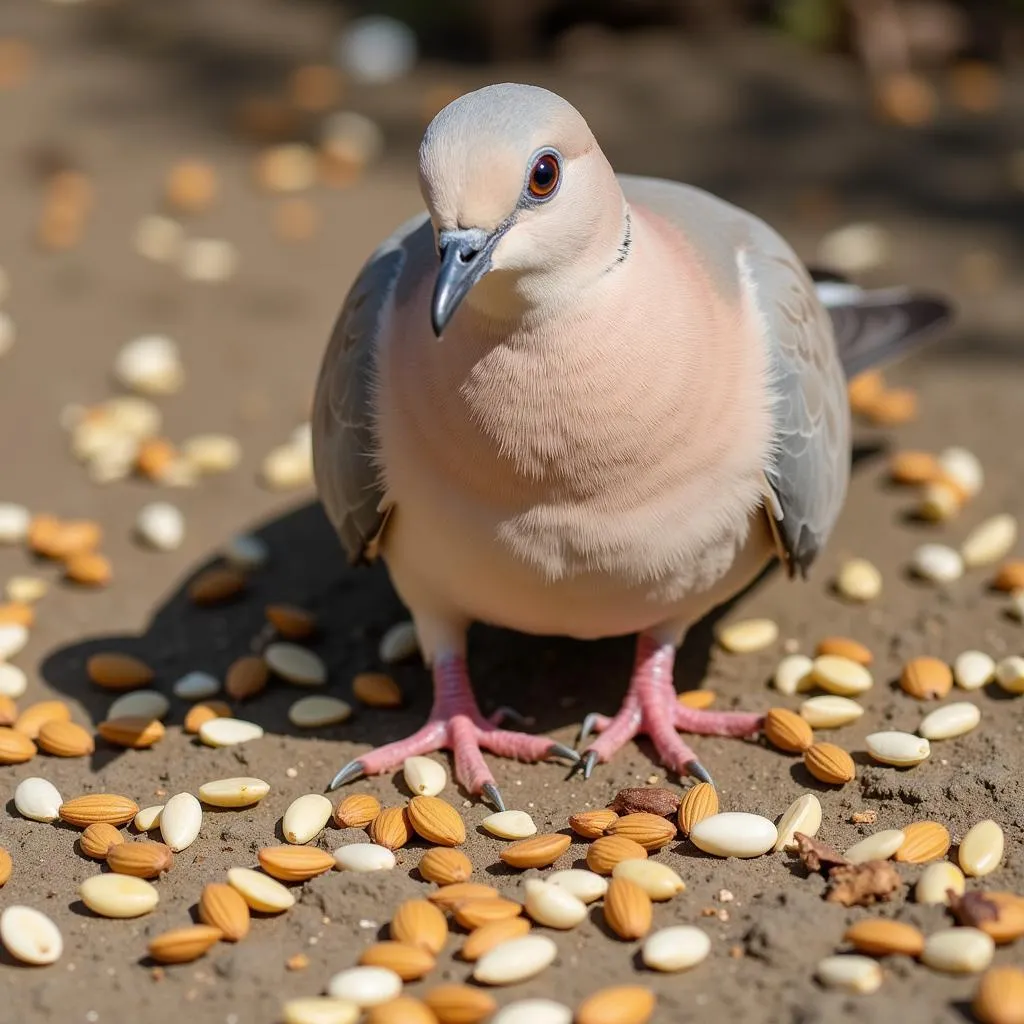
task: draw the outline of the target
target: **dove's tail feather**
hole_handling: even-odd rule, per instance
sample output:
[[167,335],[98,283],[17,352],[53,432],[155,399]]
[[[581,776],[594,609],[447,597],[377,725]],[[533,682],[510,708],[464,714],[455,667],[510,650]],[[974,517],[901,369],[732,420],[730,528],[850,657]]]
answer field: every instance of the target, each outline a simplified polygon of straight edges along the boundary
[[818,296],[830,315],[841,360],[848,379],[874,367],[902,357],[928,340],[934,328],[949,322],[953,318],[954,308],[950,302],[936,295],[917,293],[905,288],[863,289],[830,272],[811,270]]

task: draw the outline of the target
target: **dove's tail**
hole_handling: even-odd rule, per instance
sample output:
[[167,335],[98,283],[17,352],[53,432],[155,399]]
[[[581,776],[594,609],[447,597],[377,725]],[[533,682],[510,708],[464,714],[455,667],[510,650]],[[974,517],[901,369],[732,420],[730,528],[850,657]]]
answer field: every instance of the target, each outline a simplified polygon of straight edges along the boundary
[[954,307],[950,302],[936,295],[913,292],[906,288],[864,289],[828,272],[811,270],[818,296],[830,315],[841,360],[848,379],[874,367],[900,358],[929,340],[934,329],[951,321],[954,315]]

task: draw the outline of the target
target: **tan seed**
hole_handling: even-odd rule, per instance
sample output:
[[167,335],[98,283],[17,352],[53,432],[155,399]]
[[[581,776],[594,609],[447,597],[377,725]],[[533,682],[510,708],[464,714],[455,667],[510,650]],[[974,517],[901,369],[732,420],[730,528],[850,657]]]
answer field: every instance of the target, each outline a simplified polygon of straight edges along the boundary
[[148,949],[151,958],[161,963],[187,963],[199,958],[221,939],[220,929],[209,925],[201,924],[171,930],[158,935],[149,942]]
[[605,896],[603,907],[605,920],[611,930],[621,938],[628,941],[640,938],[650,930],[653,912],[651,900],[646,891],[638,885],[626,878],[613,876]]
[[98,723],[97,730],[101,737],[109,743],[121,747],[135,749],[145,749],[151,747],[165,736],[165,728],[159,720],[135,716],[127,716]]
[[872,675],[866,667],[847,658],[834,655],[822,655],[814,659],[812,671],[814,682],[829,693],[849,697],[856,696],[869,690],[873,685]]
[[993,587],[998,590],[1009,593],[1024,589],[1024,560],[1014,560],[1003,563],[992,582]]
[[202,922],[219,929],[226,941],[238,942],[248,934],[251,921],[248,904],[234,888],[224,883],[209,883],[203,889],[199,903],[199,917]]
[[264,848],[259,851],[258,858],[260,865],[267,874],[282,881],[304,881],[331,870],[336,865],[333,856],[325,851],[309,846],[284,845]]
[[606,834],[623,836],[637,842],[649,852],[659,850],[676,838],[677,830],[675,823],[657,814],[642,812],[623,815],[608,828]]
[[217,178],[215,170],[210,164],[198,159],[185,159],[175,164],[169,173],[165,185],[165,199],[171,207],[185,213],[197,213],[209,207],[217,194]]
[[83,552],[70,556],[65,563],[65,575],[68,580],[83,586],[96,587],[105,587],[111,582],[113,575],[112,566],[108,558],[97,552]]
[[966,882],[963,872],[956,865],[946,861],[938,861],[925,868],[915,886],[915,898],[918,903],[948,905],[950,901],[949,892],[951,891],[958,896],[964,894]]
[[785,708],[775,707],[767,712],[763,726],[764,735],[772,745],[787,753],[801,753],[808,749],[814,742],[813,732],[809,724],[797,714]]
[[35,621],[35,612],[31,605],[22,602],[13,601],[5,603],[0,603],[0,625],[20,625],[26,628],[31,628]]
[[1015,941],[1024,935],[1024,898],[1012,892],[986,891],[983,895],[986,902],[997,911],[995,916],[978,921],[975,926],[988,934],[997,945],[1004,945]]
[[526,935],[532,927],[531,922],[526,917],[519,916],[496,921],[473,930],[467,938],[460,951],[461,958],[469,962],[474,962],[501,943]]
[[753,653],[764,649],[777,641],[779,631],[777,623],[769,619],[763,618],[740,621],[728,624],[717,631],[717,640],[723,648],[731,653]]
[[97,793],[84,795],[65,802],[60,808],[60,818],[67,823],[84,829],[93,823],[104,822],[114,825],[124,825],[133,819],[139,810],[138,804],[127,798],[116,794]]
[[571,837],[560,833],[552,833],[533,836],[505,847],[499,854],[501,860],[510,866],[523,869],[547,867],[554,863],[570,847]]
[[678,815],[679,830],[687,837],[692,831],[693,827],[701,821],[719,812],[719,800],[717,792],[712,784],[705,782],[700,782],[688,789],[680,803]]
[[19,715],[14,724],[15,729],[32,740],[36,740],[42,727],[46,722],[55,721],[70,722],[71,712],[69,706],[61,700],[49,700],[35,703],[24,709]]
[[447,922],[443,913],[436,905],[426,900],[413,899],[403,902],[396,910],[390,923],[390,937],[398,942],[421,947],[436,956],[443,949],[447,939],[448,929]]
[[35,743],[21,732],[9,727],[0,727],[0,765],[8,765],[22,763],[31,759],[38,752]]
[[301,640],[306,639],[314,635],[317,629],[317,621],[313,614],[296,606],[284,604],[275,604],[266,606],[265,614],[268,621],[274,628],[280,636],[288,640]]
[[972,1005],[973,1013],[982,1024],[1024,1024],[1024,970],[1010,966],[992,967],[984,973],[979,983]]
[[90,656],[86,664],[86,671],[91,681],[105,688],[119,691],[140,688],[148,685],[154,680],[154,672],[144,661],[131,655],[116,653],[101,653]]
[[279,882],[268,875],[248,868],[234,867],[227,871],[228,884],[236,889],[251,909],[261,913],[280,913],[295,905],[295,897],[292,892]]
[[382,809],[371,822],[368,828],[368,835],[374,843],[393,851],[405,846],[412,838],[413,832],[407,807],[391,807]]
[[703,690],[684,691],[678,695],[677,700],[680,705],[693,709],[700,710],[706,709],[714,704],[717,696],[713,691]]
[[993,872],[1001,863],[1004,851],[1004,834],[1000,826],[994,820],[986,819],[977,823],[963,836],[958,851],[958,860],[961,868],[967,876],[980,877]]
[[953,684],[952,669],[944,662],[934,657],[917,657],[908,662],[903,668],[900,678],[900,686],[905,692],[919,700],[941,699],[949,693]]
[[856,769],[853,761],[849,754],[837,745],[825,742],[814,743],[804,754],[804,763],[809,772],[819,781],[833,785],[843,785],[856,777]]
[[243,593],[247,584],[245,573],[236,567],[224,566],[206,570],[193,579],[188,588],[188,596],[194,604],[204,607],[217,605],[233,600]]
[[424,1001],[436,1016],[439,1024],[478,1024],[493,1015],[497,1009],[496,1001],[486,992],[478,988],[460,984],[445,984],[432,989],[425,994]]
[[617,820],[619,814],[609,809],[600,809],[572,814],[568,820],[570,828],[580,836],[587,839],[596,839],[604,835],[609,827]]
[[5,848],[0,847],[0,888],[11,878],[13,867],[11,855]]
[[184,720],[183,727],[185,732],[192,735],[198,734],[201,727],[204,723],[218,717],[232,717],[232,710],[226,703],[219,701],[206,701],[192,706],[187,713]]
[[116,827],[106,822],[97,822],[86,827],[79,840],[80,851],[86,856],[96,860],[105,860],[112,849],[116,846],[124,843],[124,837]]
[[465,842],[466,836],[465,825],[457,810],[450,804],[438,797],[426,796],[415,796],[410,801],[408,807],[408,815],[411,826],[423,839],[441,846],[456,846]]
[[493,898],[497,898],[499,894],[494,887],[478,883],[462,882],[443,886],[427,896],[429,902],[448,910],[452,910],[458,904],[466,901]]
[[951,844],[949,832],[943,825],[934,821],[919,821],[904,827],[904,841],[894,855],[896,861],[908,863],[925,863],[944,857],[948,851]]
[[422,947],[395,941],[383,941],[374,944],[363,951],[358,962],[362,966],[382,967],[393,971],[404,981],[414,981],[423,977],[433,969],[435,962],[434,956],[427,950]]
[[616,865],[625,859],[646,859],[648,854],[644,847],[632,840],[621,836],[603,836],[595,841],[588,850],[586,857],[587,866],[596,873],[602,875],[611,875]]
[[458,902],[452,909],[455,920],[461,927],[472,930],[495,921],[516,917],[522,914],[523,908],[520,904],[500,896],[490,898],[470,899]]
[[830,655],[842,657],[864,666],[870,666],[873,661],[873,654],[866,646],[855,640],[841,636],[831,636],[819,641],[815,651],[815,656]]
[[427,1005],[419,1000],[408,996],[400,996],[386,1002],[370,1007],[368,1011],[367,1024],[437,1024],[437,1017]]
[[936,457],[932,453],[908,450],[896,453],[891,460],[889,466],[890,477],[894,482],[905,485],[917,486],[931,482],[939,478],[942,474],[942,470]]
[[341,800],[335,809],[333,817],[336,825],[340,828],[366,828],[381,811],[381,806],[376,797],[366,794],[353,794]]
[[353,679],[353,692],[355,697],[368,706],[382,708],[394,708],[400,706],[402,702],[401,692],[393,679],[388,675],[381,673],[360,673]]
[[163,843],[146,841],[114,844],[108,851],[106,861],[111,870],[117,873],[146,879],[158,877],[162,873],[171,869],[174,859],[171,849]]
[[421,858],[418,869],[423,878],[442,886],[465,882],[471,877],[473,869],[468,857],[459,850],[441,847],[428,850]]
[[4,694],[0,694],[0,727],[12,727],[17,718],[17,707],[13,698]]
[[265,689],[269,676],[269,670],[263,658],[255,655],[247,655],[236,659],[227,670],[225,681],[225,691],[233,700],[245,700],[257,695]]
[[873,956],[883,956],[899,954],[917,958],[924,949],[924,936],[917,928],[905,923],[882,919],[870,919],[860,921],[849,927],[844,935],[844,940],[853,945],[858,952]]
[[579,1005],[575,1018],[576,1024],[644,1024],[652,1018],[657,999],[651,990],[640,986],[618,986],[603,989],[591,995]]

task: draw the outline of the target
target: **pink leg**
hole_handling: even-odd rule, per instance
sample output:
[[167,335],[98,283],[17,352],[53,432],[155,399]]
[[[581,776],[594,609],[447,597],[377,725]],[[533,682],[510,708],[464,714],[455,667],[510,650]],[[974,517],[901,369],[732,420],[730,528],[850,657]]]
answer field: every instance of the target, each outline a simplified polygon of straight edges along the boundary
[[336,775],[329,788],[333,789],[360,776],[378,774],[395,769],[408,757],[448,748],[453,752],[456,778],[472,795],[484,794],[501,808],[501,798],[494,779],[480,751],[485,749],[500,756],[525,761],[539,761],[556,755],[575,762],[580,759],[574,750],[544,737],[501,729],[481,714],[473,696],[465,659],[460,656],[448,656],[437,661],[433,672],[435,692],[433,705],[427,724],[407,738],[375,749],[350,762]]
[[679,704],[673,682],[675,650],[671,644],[660,644],[648,635],[641,635],[637,642],[635,665],[629,689],[619,712],[611,719],[596,715],[588,716],[583,725],[583,736],[595,731],[601,733],[587,749],[582,760],[584,774],[588,777],[597,761],[606,762],[634,736],[645,733],[650,737],[665,767],[679,774],[688,774],[710,781],[710,777],[692,750],[678,735],[677,729],[699,734],[738,737],[751,735],[761,727],[763,716],[755,713],[713,712],[688,708]]

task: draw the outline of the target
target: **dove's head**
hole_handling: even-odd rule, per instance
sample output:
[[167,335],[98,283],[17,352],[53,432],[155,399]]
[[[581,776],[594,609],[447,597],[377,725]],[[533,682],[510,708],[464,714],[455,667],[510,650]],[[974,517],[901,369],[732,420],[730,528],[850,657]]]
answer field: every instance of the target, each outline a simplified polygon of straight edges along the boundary
[[424,135],[419,156],[421,189],[436,232],[441,259],[432,302],[432,323],[438,336],[464,299],[485,313],[502,314],[546,301],[557,305],[560,293],[575,290],[614,261],[624,232],[625,203],[614,174],[583,117],[566,100],[546,90],[528,85],[500,84],[458,97],[435,117]]

